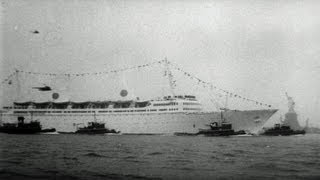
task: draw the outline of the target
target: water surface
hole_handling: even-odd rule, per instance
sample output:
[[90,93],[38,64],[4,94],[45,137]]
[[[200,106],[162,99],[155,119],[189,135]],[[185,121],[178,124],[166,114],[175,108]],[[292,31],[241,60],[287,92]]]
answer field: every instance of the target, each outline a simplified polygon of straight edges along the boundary
[[307,134],[303,136],[277,137],[218,137],[184,136],[136,135],[17,135],[0,134],[0,179],[320,179],[320,135]]

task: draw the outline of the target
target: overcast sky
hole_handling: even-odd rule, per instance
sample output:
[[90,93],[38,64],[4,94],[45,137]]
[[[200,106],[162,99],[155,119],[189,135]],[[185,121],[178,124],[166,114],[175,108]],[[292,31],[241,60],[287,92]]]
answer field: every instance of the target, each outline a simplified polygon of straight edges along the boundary
[[[249,0],[231,1],[224,0],[210,1],[142,1],[62,0],[58,1],[38,0],[1,0],[1,81],[14,71],[14,68],[27,71],[61,73],[96,72],[149,63],[167,58],[185,70],[205,81],[211,82],[220,87],[258,101],[269,104],[281,110],[275,118],[287,111],[286,91],[296,102],[296,109],[303,123],[308,116],[311,123],[320,125],[319,103],[320,91],[320,1],[272,1],[268,0],[262,1]],[[23,98],[27,101],[26,93],[32,94],[31,86],[41,83],[54,84],[60,88],[61,95],[75,100],[94,99],[110,96],[110,100],[115,97],[122,88],[128,89],[131,98],[135,94],[149,98],[160,94],[161,88],[157,82],[141,90],[140,86],[145,85],[140,81],[161,82],[153,75],[162,71],[149,69],[133,74],[127,73],[106,77],[95,77],[73,80],[71,86],[76,87],[70,94],[62,93],[69,81],[65,79],[52,79],[48,82],[38,77],[21,77],[25,86]],[[193,92],[198,91],[191,82],[185,84],[183,89],[192,89]],[[12,95],[14,91],[7,91],[3,94],[2,101]],[[178,75],[181,82],[183,78]],[[2,86],[9,85],[5,82]]]

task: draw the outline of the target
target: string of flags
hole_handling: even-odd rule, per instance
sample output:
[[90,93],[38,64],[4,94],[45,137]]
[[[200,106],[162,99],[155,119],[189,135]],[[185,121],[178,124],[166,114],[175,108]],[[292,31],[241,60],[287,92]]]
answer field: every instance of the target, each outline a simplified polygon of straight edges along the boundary
[[[186,72],[166,59],[158,61],[141,65],[123,68],[121,69],[106,71],[99,72],[81,73],[48,73],[36,72],[20,70],[16,70],[5,79],[1,82],[1,84],[8,83],[9,85],[12,84],[12,78],[16,73],[20,73],[33,75],[54,76],[65,76],[72,77],[70,76],[77,77],[82,76],[99,75],[103,75],[113,73],[117,73],[130,70],[143,68],[153,66],[151,65],[166,63],[164,64],[170,65],[175,69],[181,72],[187,77],[193,80],[196,80],[199,85],[201,84],[204,88],[209,88],[212,90],[218,90],[225,93],[227,96],[242,99],[242,100],[252,102],[258,105],[264,106],[271,107],[271,105],[247,98],[245,97],[229,91],[218,87],[210,83],[204,81],[195,76],[190,74],[191,73]],[[44,87],[34,87],[37,89],[41,91],[47,91],[52,90],[48,88],[42,89]],[[169,72],[165,72],[165,76],[171,77],[172,79],[173,75]],[[172,81],[172,86],[176,88],[176,81]]]
[[213,84],[206,82],[187,72],[186,72],[180,68],[178,66],[174,65],[168,61],[166,62],[169,64],[175,69],[179,71],[184,75],[192,80],[196,80],[198,84],[200,84],[205,88],[210,88],[212,90],[218,90],[225,93],[228,97],[232,97],[241,99],[245,101],[251,102],[257,105],[269,107],[271,107],[271,105],[269,104],[263,103],[256,100],[255,100],[248,98],[245,97],[229,91],[218,87],[213,85]]
[[130,67],[123,68],[121,69],[106,71],[99,72],[77,73],[50,73],[34,72],[30,71],[18,70],[15,72],[20,73],[21,73],[33,75],[53,76],[69,76],[67,77],[74,76],[76,77],[81,76],[98,75],[103,75],[113,73],[117,73],[129,70],[138,69],[147,67],[151,66],[155,64],[159,64],[163,62],[165,60],[160,60],[162,61],[158,61],[141,65]]
[[15,71],[8,76],[6,76],[8,77],[4,79],[1,83],[1,84],[8,83],[10,86],[12,83],[12,78],[17,72],[17,70]]

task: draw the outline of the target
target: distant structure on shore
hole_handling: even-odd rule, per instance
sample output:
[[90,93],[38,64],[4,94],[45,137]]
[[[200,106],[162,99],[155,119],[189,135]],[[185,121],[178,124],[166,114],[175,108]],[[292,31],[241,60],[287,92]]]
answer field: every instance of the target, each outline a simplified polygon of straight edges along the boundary
[[289,127],[294,130],[299,130],[303,129],[299,124],[297,116],[297,114],[294,109],[295,105],[295,103],[292,97],[288,96],[287,92],[286,95],[288,102],[288,109],[289,109],[287,113],[285,114],[285,118],[283,122],[282,123],[287,126],[291,126]]

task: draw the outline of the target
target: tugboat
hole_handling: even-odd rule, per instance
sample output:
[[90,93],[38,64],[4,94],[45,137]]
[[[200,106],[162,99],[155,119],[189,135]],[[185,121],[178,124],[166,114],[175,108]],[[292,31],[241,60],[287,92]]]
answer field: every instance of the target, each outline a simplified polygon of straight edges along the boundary
[[[84,127],[77,127],[77,130],[74,132],[57,132],[60,134],[103,134],[108,133],[117,134],[121,132],[113,129],[108,129],[105,127],[105,123],[101,123],[97,122],[95,112],[94,114],[94,121],[92,122],[88,122],[88,125]],[[74,125],[78,125],[80,124],[76,124]],[[79,123],[82,124],[84,123]]]
[[1,126],[0,127],[0,132],[11,134],[35,134],[40,133],[55,132],[55,130],[54,128],[50,129],[43,129],[43,131],[39,121],[32,121],[29,123],[25,123],[24,120],[26,118],[19,116],[18,118],[18,122],[17,124],[13,123],[5,123]]
[[281,115],[280,118],[280,123],[275,124],[273,128],[265,129],[265,133],[264,131],[261,135],[275,136],[286,136],[293,135],[304,134],[307,132],[304,130],[308,128],[303,129],[300,125],[297,118],[298,117],[297,114],[294,109],[295,105],[295,103],[292,97],[288,96],[287,92],[286,95],[288,102],[288,111],[285,115],[285,118],[283,122],[282,117]]
[[[213,122],[208,125],[209,127],[210,125],[210,129],[199,129],[198,135],[202,134],[206,136],[224,136],[237,135],[241,135],[246,134],[245,131],[241,130],[236,132],[232,129],[232,125],[231,123],[227,123],[225,117],[224,119],[223,114],[221,110],[221,118],[222,121],[220,125],[219,126],[218,122]],[[222,110],[226,110],[226,108],[222,109]]]
[[110,129],[105,128],[105,124],[104,123],[92,122],[88,122],[88,126],[82,128],[78,128],[78,130],[74,133],[77,134],[101,134],[110,133],[114,133],[116,134],[120,132],[118,131],[113,130],[115,129],[108,130]]
[[275,124],[273,128],[267,129],[266,129],[264,133],[260,134],[262,135],[273,136],[286,136],[293,135],[304,134],[306,133],[305,130],[294,130],[290,128],[290,126],[278,124]]
[[232,124],[230,123],[222,122],[221,125],[218,125],[218,122],[214,122],[209,125],[210,127],[210,129],[199,129],[199,132],[196,134],[202,134],[208,136],[224,136],[235,135],[235,131],[232,128]]

